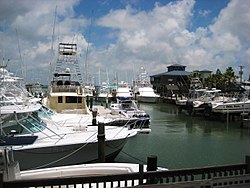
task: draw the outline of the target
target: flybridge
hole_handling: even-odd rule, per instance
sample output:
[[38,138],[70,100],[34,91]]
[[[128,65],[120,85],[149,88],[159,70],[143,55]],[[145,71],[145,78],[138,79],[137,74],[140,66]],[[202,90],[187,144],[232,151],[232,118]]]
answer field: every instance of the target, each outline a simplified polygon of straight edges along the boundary
[[77,45],[75,44],[63,43],[59,43],[59,48],[58,50],[60,55],[76,55],[77,51]]

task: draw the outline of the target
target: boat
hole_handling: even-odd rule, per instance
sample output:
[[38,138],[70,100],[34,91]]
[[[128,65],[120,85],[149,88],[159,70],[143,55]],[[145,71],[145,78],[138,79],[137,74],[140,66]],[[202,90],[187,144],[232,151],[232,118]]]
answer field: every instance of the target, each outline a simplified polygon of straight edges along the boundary
[[115,123],[119,122],[128,124],[129,123],[130,124],[130,128],[139,129],[139,132],[142,133],[147,133],[151,132],[150,125],[150,117],[148,113],[147,113],[143,110],[139,109],[138,105],[136,100],[129,99],[125,100],[121,100],[117,99],[117,102],[114,102],[110,104],[110,108],[111,112],[110,112],[114,117],[117,115],[124,117],[122,118],[118,118],[118,120],[116,119]]
[[222,101],[228,99],[225,97],[220,95],[221,90],[214,88],[210,89],[204,88],[206,89],[197,89],[192,92],[191,93],[186,103],[186,107],[185,108],[189,114],[194,113],[203,113],[205,110],[206,114],[208,112],[210,113],[212,109],[211,101]]
[[117,90],[116,88],[115,95],[116,99],[124,100],[128,99],[132,99],[132,92],[131,88],[128,83],[124,81],[120,81],[119,83],[118,81]]
[[139,103],[140,102],[154,103],[158,102],[158,101],[160,97],[159,95],[155,93],[154,89],[151,87],[139,87],[139,88],[134,90],[136,94],[135,99],[137,99]]
[[156,94],[151,84],[150,83],[150,79],[144,67],[140,67],[140,71],[138,75],[136,80],[135,80],[133,84],[134,86],[133,88],[134,98],[139,101],[137,102],[142,102],[155,103],[159,101],[160,95]]
[[191,77],[190,85],[190,89],[193,90],[202,89],[203,84],[202,83],[200,80],[200,78],[196,77],[192,78]]
[[101,102],[109,103],[111,101],[112,97],[112,91],[111,93],[112,88],[106,83],[104,81],[98,90],[98,101]]
[[[17,87],[16,79],[10,77],[7,79],[2,79],[0,83],[1,87],[0,107],[1,119],[1,133],[5,136],[30,136],[32,135],[37,137],[36,141],[31,145],[12,146],[15,159],[20,162],[20,168],[23,170],[59,166],[80,164],[98,161],[98,126],[89,126],[90,120],[85,118],[91,117],[75,113],[71,114],[55,113],[48,108],[43,107],[39,102],[39,99],[30,96],[22,91],[26,91],[21,86]],[[105,157],[107,161],[112,161],[118,154],[126,143],[127,139],[136,135],[138,131],[129,129],[127,127],[105,126]]]
[[[13,150],[10,149],[12,145],[7,146],[9,147],[5,147],[0,150],[0,159],[2,162],[0,166],[3,175],[2,180],[3,182],[22,181],[28,180],[35,181],[52,179],[59,178],[84,177],[102,176],[109,175],[123,174],[136,173],[140,173],[140,165],[133,163],[100,163],[84,164],[55,167],[41,169],[29,170],[20,170],[19,166],[19,162],[13,158]],[[139,180],[128,180],[125,185],[124,181],[117,182],[114,184],[112,184],[112,187],[123,186],[132,186],[139,185]],[[97,186],[93,181],[93,185],[91,187],[95,186],[100,187],[109,187],[105,183],[99,182]],[[166,171],[169,169],[161,167],[157,167],[155,171]],[[142,171],[145,172],[147,171],[147,165],[142,165]],[[147,179],[143,179],[144,183],[146,183]],[[86,187],[82,184],[78,186],[82,186]]]
[[[6,109],[1,106],[1,118],[2,132],[6,135],[24,135],[22,136],[34,135],[38,137],[36,141],[32,145],[16,146],[12,146],[15,159],[19,161],[21,169],[30,169],[78,164],[93,162],[98,160],[98,140],[97,138],[98,126],[87,126],[85,120],[80,117],[70,117],[73,119],[66,119],[63,125],[62,125],[47,118],[41,118],[37,115],[38,113],[37,106],[27,105],[30,107],[26,107],[19,110],[18,106],[12,109],[12,113],[10,108]],[[122,127],[117,127],[107,126],[105,129],[105,155],[107,161],[113,160],[121,150],[125,144],[128,138],[136,135],[137,131]],[[82,126],[81,131],[74,128],[77,125]]]
[[231,98],[225,101],[221,101],[213,102],[211,103],[212,107],[212,112],[217,113],[228,114],[226,113],[233,114],[250,113],[250,100],[247,95],[239,95],[241,96]]

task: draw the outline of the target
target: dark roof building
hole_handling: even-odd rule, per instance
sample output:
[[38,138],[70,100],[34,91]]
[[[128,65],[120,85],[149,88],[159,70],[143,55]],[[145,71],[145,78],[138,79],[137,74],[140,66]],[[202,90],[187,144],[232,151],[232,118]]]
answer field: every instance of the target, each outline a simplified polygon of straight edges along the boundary
[[189,88],[189,81],[188,77],[190,74],[190,72],[185,71],[186,66],[185,66],[178,64],[174,64],[172,65],[167,67],[168,70],[169,71],[158,74],[150,76],[151,83],[158,93],[162,96],[171,96],[174,94],[184,95],[188,94]]

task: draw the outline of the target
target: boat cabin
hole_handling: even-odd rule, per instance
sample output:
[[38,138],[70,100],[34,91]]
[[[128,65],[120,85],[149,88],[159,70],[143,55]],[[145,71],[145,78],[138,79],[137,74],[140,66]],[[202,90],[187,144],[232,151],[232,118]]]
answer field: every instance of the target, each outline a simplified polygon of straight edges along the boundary
[[53,78],[61,78],[59,79],[54,79],[51,83],[50,95],[49,104],[50,108],[51,108],[57,112],[61,113],[59,112],[69,113],[74,110],[80,110],[80,113],[87,113],[86,101],[86,97],[84,93],[83,89],[81,85],[78,81],[71,81],[70,78],[70,73],[55,73]]

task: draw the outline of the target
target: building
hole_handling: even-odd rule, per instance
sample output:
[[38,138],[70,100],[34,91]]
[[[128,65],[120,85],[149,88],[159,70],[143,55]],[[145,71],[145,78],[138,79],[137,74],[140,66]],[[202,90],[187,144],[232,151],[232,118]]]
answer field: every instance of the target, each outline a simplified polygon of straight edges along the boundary
[[178,64],[174,64],[167,67],[167,72],[165,72],[158,74],[150,76],[150,81],[153,86],[154,89],[163,97],[178,95],[187,96],[187,95],[189,91],[189,87],[190,83],[189,82],[189,78],[190,72],[185,71],[186,66],[185,66]]

